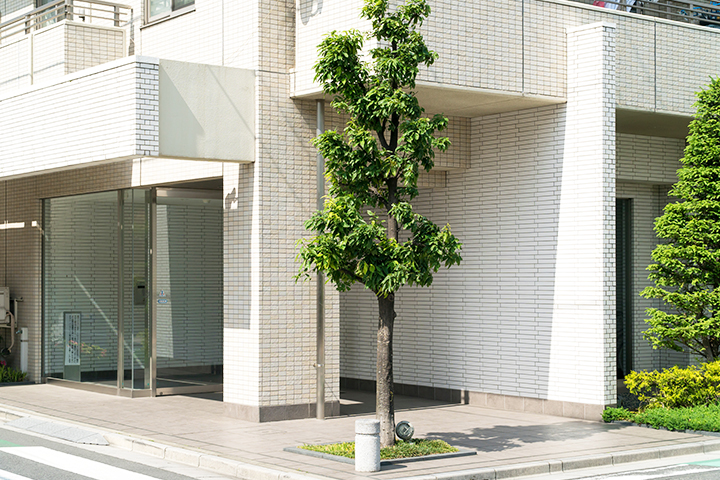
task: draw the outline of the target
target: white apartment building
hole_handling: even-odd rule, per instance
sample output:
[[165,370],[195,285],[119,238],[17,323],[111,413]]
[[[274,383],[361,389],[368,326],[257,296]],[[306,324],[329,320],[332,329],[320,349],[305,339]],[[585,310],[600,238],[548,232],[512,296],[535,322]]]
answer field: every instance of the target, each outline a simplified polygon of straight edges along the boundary
[[[314,282],[295,283],[297,239],[309,235],[302,225],[317,206],[316,152],[310,142],[319,128],[341,128],[343,120],[331,111],[312,75],[317,45],[325,32],[367,27],[358,17],[361,0],[123,0],[0,0],[0,282],[16,300],[17,327],[26,328],[29,378],[133,397],[222,390],[228,415],[258,421],[315,416],[317,398],[324,398],[326,415],[338,414],[341,388],[373,388],[377,303],[372,294],[359,288],[341,296],[329,285],[320,296]],[[580,418],[598,418],[604,406],[617,403],[618,376],[632,369],[655,368],[688,359],[651,349],[642,337],[644,310],[652,303],[639,297],[654,244],[653,219],[660,214],[680,164],[696,91],[720,71],[720,33],[708,5],[667,0],[598,5],[568,0],[430,0],[433,13],[421,30],[440,60],[419,75],[418,94],[427,112],[449,115],[452,148],[438,157],[436,170],[422,178],[418,208],[439,224],[449,223],[463,245],[463,264],[438,273],[431,289],[404,288],[398,295],[394,369],[397,393]],[[318,303],[324,304],[324,342],[317,342]],[[20,340],[16,337],[10,363],[21,366]],[[13,329],[3,328],[1,345],[10,346]],[[318,343],[324,344],[324,360],[315,358]]]

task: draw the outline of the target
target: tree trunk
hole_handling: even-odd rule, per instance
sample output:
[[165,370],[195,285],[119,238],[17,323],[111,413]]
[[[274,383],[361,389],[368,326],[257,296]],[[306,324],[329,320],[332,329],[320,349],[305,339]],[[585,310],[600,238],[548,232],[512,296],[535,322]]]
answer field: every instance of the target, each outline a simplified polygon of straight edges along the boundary
[[376,388],[376,417],[380,422],[380,437],[381,447],[387,447],[395,444],[394,402],[393,381],[393,357],[392,352],[393,326],[395,317],[394,304],[394,294],[390,294],[385,298],[378,294],[379,313],[377,339]]
[[713,362],[715,359],[715,352],[714,352],[709,338],[708,337],[704,337],[702,341],[705,350],[704,352],[706,357],[706,361],[709,362]]

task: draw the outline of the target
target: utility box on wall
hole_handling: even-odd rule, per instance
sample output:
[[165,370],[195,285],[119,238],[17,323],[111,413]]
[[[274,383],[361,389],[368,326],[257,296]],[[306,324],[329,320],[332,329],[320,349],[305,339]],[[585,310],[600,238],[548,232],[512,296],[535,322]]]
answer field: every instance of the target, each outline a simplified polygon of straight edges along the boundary
[[10,310],[10,292],[9,287],[0,287],[0,324],[10,324],[10,319],[8,313]]

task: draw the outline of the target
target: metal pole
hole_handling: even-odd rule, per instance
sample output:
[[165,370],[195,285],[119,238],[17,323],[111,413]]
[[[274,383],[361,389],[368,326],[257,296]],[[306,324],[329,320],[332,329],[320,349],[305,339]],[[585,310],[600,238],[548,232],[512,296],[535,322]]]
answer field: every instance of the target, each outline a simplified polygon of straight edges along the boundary
[[[317,384],[316,417],[319,419],[325,419],[325,329],[324,306],[324,276],[321,272],[317,274],[316,301],[317,308],[316,315],[316,323],[317,327],[316,338],[316,364]],[[318,151],[317,158],[317,209],[322,210],[324,206],[325,183],[324,174],[324,158]],[[317,121],[316,134],[319,135],[324,132],[324,101],[318,99],[317,104]]]
[[124,320],[124,306],[123,302],[124,296],[124,190],[118,190],[117,195],[117,211],[118,221],[117,238],[118,248],[118,298],[117,309],[118,313],[117,326],[117,381],[116,379],[117,388],[116,395],[120,395],[121,391],[124,387]]
[[146,288],[149,297],[147,301],[150,325],[150,330],[149,335],[151,348],[150,349],[150,389],[152,397],[156,397],[157,393],[157,297],[158,293],[157,286],[157,188],[152,188],[149,193],[149,231],[150,235],[149,242],[149,273]]

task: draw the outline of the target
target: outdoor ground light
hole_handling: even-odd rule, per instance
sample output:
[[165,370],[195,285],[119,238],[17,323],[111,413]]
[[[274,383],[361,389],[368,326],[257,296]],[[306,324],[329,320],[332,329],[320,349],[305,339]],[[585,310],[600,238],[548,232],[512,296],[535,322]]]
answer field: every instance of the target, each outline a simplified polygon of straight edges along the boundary
[[412,439],[414,432],[414,427],[407,421],[402,421],[397,423],[396,428],[396,434],[401,440],[405,441],[409,441]]

